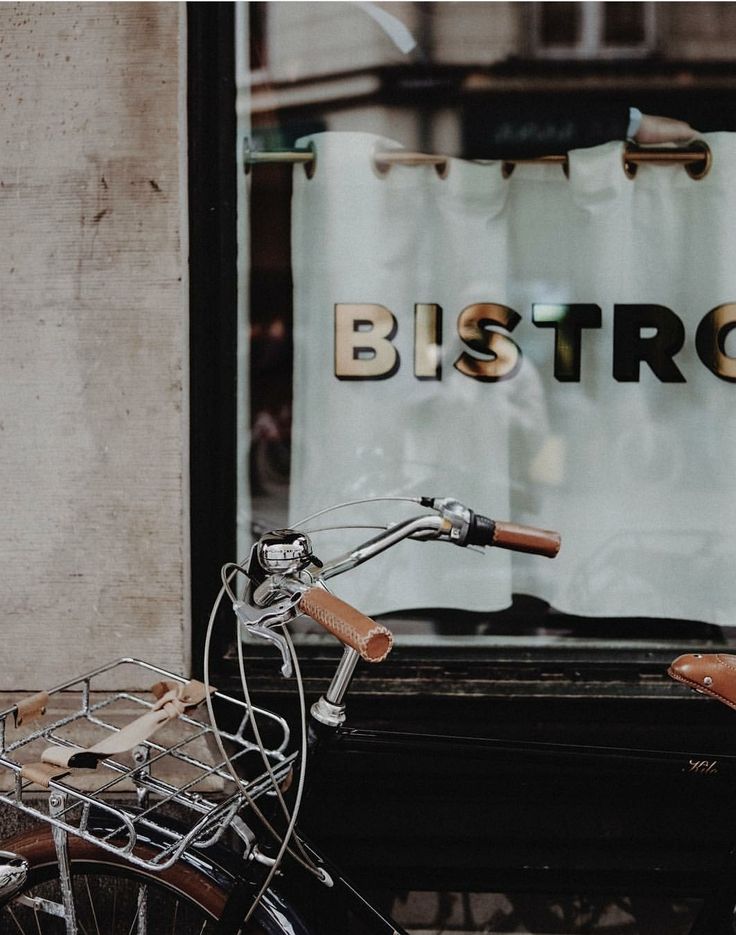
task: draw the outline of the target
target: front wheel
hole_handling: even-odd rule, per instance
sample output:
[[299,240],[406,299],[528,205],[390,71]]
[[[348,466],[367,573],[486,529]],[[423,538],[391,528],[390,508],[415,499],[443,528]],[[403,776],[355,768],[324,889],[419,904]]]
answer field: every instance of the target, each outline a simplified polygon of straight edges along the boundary
[[[132,865],[123,858],[105,851],[89,842],[70,836],[68,842],[78,935],[216,935],[229,895],[227,887],[219,884],[216,876],[180,860],[167,870],[152,872]],[[0,910],[0,934],[5,935],[68,935],[70,928],[64,916],[58,863],[51,828],[43,827],[3,842],[2,848],[22,855],[29,863],[27,882],[21,894]],[[285,931],[271,913],[267,902],[259,907],[242,935],[280,935]]]

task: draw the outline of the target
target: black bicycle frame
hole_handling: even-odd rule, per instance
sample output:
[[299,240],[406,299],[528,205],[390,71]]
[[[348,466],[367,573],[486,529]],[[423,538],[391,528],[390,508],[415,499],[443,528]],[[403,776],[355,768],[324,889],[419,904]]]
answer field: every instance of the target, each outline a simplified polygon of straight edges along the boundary
[[[308,770],[312,795],[335,763],[355,758],[390,759],[433,765],[467,763],[485,764],[486,771],[496,763],[511,763],[530,771],[541,769],[564,776],[571,773],[602,777],[607,781],[636,774],[659,780],[711,783],[715,781],[732,789],[736,775],[736,756],[714,756],[697,753],[493,739],[470,738],[341,727],[329,728],[311,719]],[[405,935],[404,930],[354,884],[332,859],[323,851],[319,842],[319,821],[310,820],[303,840],[317,863],[328,872],[331,882],[329,886],[305,879],[307,875],[288,860],[281,883],[293,905],[294,932],[300,932],[306,903],[317,933],[352,932],[346,919],[360,919],[360,935]],[[733,935],[732,920],[736,894],[736,850],[730,849],[717,869],[691,874],[686,867],[667,876],[662,889],[672,895],[696,898],[703,902],[689,935]],[[579,872],[573,880],[564,871],[549,867],[539,871],[533,887],[538,891],[570,894],[583,892],[592,882]],[[630,872],[616,873],[606,892],[624,893],[642,886],[642,867],[633,867]],[[487,881],[486,892],[504,892],[519,888],[520,884],[501,871]],[[491,837],[485,844],[492,853],[495,845]],[[324,803],[319,804],[318,814],[324,817]],[[343,819],[350,824],[354,816],[348,814]]]

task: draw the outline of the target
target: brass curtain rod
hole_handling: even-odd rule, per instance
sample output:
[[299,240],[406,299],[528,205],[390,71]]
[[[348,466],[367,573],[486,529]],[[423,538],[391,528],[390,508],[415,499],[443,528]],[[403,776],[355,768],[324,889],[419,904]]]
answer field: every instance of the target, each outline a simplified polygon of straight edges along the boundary
[[[681,164],[692,178],[701,180],[708,172],[712,164],[712,152],[704,141],[697,140],[684,146],[676,147],[644,147],[629,142],[624,145],[622,153],[623,168],[628,178],[633,178],[640,164],[655,164],[662,165]],[[440,177],[445,177],[449,168],[449,157],[402,150],[392,150],[374,153],[375,168],[381,174],[386,174],[394,165],[415,166],[432,165]],[[310,178],[315,170],[317,156],[314,148],[273,151],[258,151],[246,147],[244,154],[244,168],[247,173],[252,166],[271,163],[302,164]],[[509,177],[517,164],[559,164],[567,176],[569,172],[569,159],[567,153],[534,157],[505,158],[500,160],[470,160],[482,164],[501,161],[503,177]]]

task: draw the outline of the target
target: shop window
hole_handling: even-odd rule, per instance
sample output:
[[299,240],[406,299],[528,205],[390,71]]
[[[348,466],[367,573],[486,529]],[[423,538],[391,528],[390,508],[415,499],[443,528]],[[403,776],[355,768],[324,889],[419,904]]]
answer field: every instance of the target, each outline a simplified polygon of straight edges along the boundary
[[[385,192],[379,186],[403,180],[406,188],[397,187],[397,198],[415,185],[428,220],[400,237],[400,226],[389,219],[378,227],[378,238],[345,252],[343,243],[334,238],[327,214],[341,211],[356,192],[352,162],[335,158],[339,148],[351,135],[363,137],[368,158],[373,151],[369,135],[380,145],[424,152],[457,142],[454,155],[499,158],[489,151],[487,137],[470,147],[467,125],[470,114],[474,127],[515,117],[520,103],[532,125],[532,104],[545,116],[555,108],[566,108],[569,100],[551,85],[540,98],[538,76],[522,75],[504,91],[494,90],[495,98],[479,93],[477,62],[449,70],[432,58],[432,40],[417,30],[417,40],[427,46],[404,56],[400,65],[374,65],[368,81],[346,83],[343,72],[333,74],[328,84],[322,79],[324,49],[313,47],[312,25],[326,47],[354,49],[368,43],[385,42],[389,50],[382,60],[399,57],[400,49],[375,18],[358,16],[357,5],[336,12],[332,30],[328,34],[309,20],[308,9],[316,6],[315,17],[325,14],[320,4],[286,4],[271,20],[269,3],[235,5],[234,26],[237,89],[235,139],[222,142],[242,154],[245,139],[254,151],[304,153],[311,141],[317,154],[315,186],[307,188],[305,168],[282,164],[252,166],[248,175],[242,171],[242,157],[236,165],[239,276],[237,302],[233,302],[232,264],[221,280],[227,284],[228,318],[216,296],[202,303],[202,339],[210,340],[216,329],[227,323],[227,332],[222,335],[223,354],[213,347],[211,359],[203,360],[200,345],[192,348],[200,379],[207,379],[213,388],[211,397],[192,392],[200,427],[224,410],[232,422],[221,434],[232,448],[218,451],[212,437],[196,443],[196,458],[209,470],[196,485],[201,507],[192,511],[199,519],[207,515],[214,477],[218,491],[228,481],[224,507],[212,516],[213,536],[226,528],[230,541],[205,543],[201,550],[211,565],[235,558],[244,559],[253,540],[265,530],[284,526],[295,519],[294,502],[300,507],[295,479],[295,450],[303,460],[305,433],[313,427],[295,416],[294,403],[305,400],[303,338],[331,349],[334,340],[336,308],[356,303],[383,305],[399,320],[401,349],[400,369],[385,368],[380,379],[367,380],[361,385],[367,408],[388,391],[395,393],[384,409],[386,421],[408,397],[424,398],[434,386],[435,402],[418,409],[414,424],[428,425],[437,417],[433,439],[456,431],[459,408],[453,409],[444,390],[454,381],[478,414],[472,429],[482,443],[494,447],[488,438],[491,408],[502,398],[508,401],[508,412],[515,421],[501,441],[522,454],[506,471],[503,488],[488,489],[487,495],[470,501],[473,507],[505,519],[523,519],[536,525],[554,524],[542,500],[551,490],[560,502],[569,494],[571,501],[584,492],[599,500],[607,488],[593,473],[575,480],[568,470],[574,460],[597,458],[603,468],[610,462],[600,452],[611,448],[623,475],[638,470],[634,492],[651,489],[654,496],[657,471],[645,458],[652,451],[667,452],[666,418],[654,424],[646,446],[637,443],[637,423],[624,419],[627,410],[623,406],[616,432],[602,433],[588,446],[586,437],[567,440],[538,420],[536,410],[548,406],[550,420],[572,413],[575,405],[587,405],[585,381],[597,382],[612,400],[623,396],[625,384],[657,380],[670,401],[681,395],[678,371],[653,358],[654,367],[642,357],[624,310],[618,317],[618,339],[609,332],[616,295],[604,297],[593,268],[587,285],[581,282],[574,293],[562,288],[573,279],[555,279],[559,272],[553,261],[574,231],[560,215],[564,228],[550,230],[549,247],[538,264],[529,257],[516,228],[509,227],[507,239],[495,241],[472,269],[468,270],[447,295],[441,295],[440,264],[451,260],[447,282],[481,241],[450,237],[441,249],[440,239],[462,193],[471,209],[467,221],[461,221],[458,228],[467,231],[483,210],[485,219],[478,228],[480,238],[501,225],[505,181],[493,167],[453,168],[448,179],[433,168],[406,168],[383,175],[377,166],[364,179],[366,198],[349,219],[356,230],[366,214],[380,218],[385,206],[370,200],[369,191]],[[576,634],[597,639],[611,634],[659,639],[662,634],[684,632],[664,614],[630,611],[631,607],[654,608],[656,596],[667,592],[670,577],[685,576],[690,550],[701,555],[704,539],[688,527],[682,535],[674,537],[681,546],[676,562],[653,562],[659,578],[654,583],[632,556],[658,553],[666,536],[639,529],[605,543],[585,557],[580,576],[565,594],[569,607],[591,606],[599,612],[588,615],[562,610],[544,596],[553,592],[522,582],[508,600],[488,601],[486,611],[461,602],[442,608],[417,604],[418,613],[396,606],[399,637],[447,646],[463,634],[474,636],[473,649],[510,637],[533,642],[539,634]],[[520,4],[517,66],[532,40],[539,56],[598,57],[640,55],[654,47],[653,4],[551,4]],[[368,479],[355,470],[354,498],[367,493],[394,493],[399,486],[416,495],[463,495],[458,486],[472,468],[469,448],[457,449],[448,444],[445,457],[453,460],[458,485],[445,484],[441,489],[425,482],[426,451],[406,441],[404,462],[396,467],[400,446],[386,447],[384,462],[373,464],[374,476]],[[457,361],[474,357],[489,365],[484,349],[499,331],[508,339],[514,315],[498,320],[507,304],[522,320],[514,334],[524,360],[520,370],[511,368],[496,381],[490,367],[480,368],[483,380],[457,366]],[[348,283],[318,297],[320,301],[304,302],[305,287],[326,280],[328,251],[335,255],[355,263],[357,269],[372,269],[377,253],[393,244],[395,248],[379,271],[359,289]],[[697,621],[697,634],[711,635],[710,627],[728,617],[727,605],[707,607],[692,588],[693,599],[678,617],[682,623]],[[693,354],[696,324],[688,323],[686,354],[696,361],[685,372],[688,387],[712,378]],[[494,306],[485,318],[477,315],[470,323],[477,331],[469,340],[458,324],[464,309]],[[211,283],[213,235],[203,245],[202,283]],[[683,317],[687,308],[673,305],[671,315],[659,325],[662,334],[671,329],[677,344],[678,315]],[[477,563],[478,579],[495,574],[504,561],[503,555],[494,558],[481,568],[479,557],[469,556]],[[335,356],[327,358],[336,393],[344,394],[357,383],[331,371]],[[227,176],[207,170],[210,164],[204,158],[195,182],[198,190],[204,178],[214,185]],[[324,455],[323,475],[341,465],[331,460],[329,446],[321,439],[311,452]],[[479,184],[477,206],[469,198],[471,173],[487,172],[489,185]],[[275,36],[268,68],[262,66],[266,28],[287,31]],[[598,591],[620,594],[621,601],[603,617]],[[569,333],[581,338],[581,346],[569,343],[570,361],[556,347],[556,339]],[[322,198],[311,197],[323,185],[328,164],[336,187]],[[297,82],[288,78],[290,54],[305,66]],[[529,206],[522,204],[513,221],[533,228]],[[560,168],[529,173],[529,186],[537,185],[542,173],[557,172],[561,184],[567,184]],[[537,379],[540,373],[557,395],[542,398]],[[606,177],[618,184],[628,184],[618,163]],[[233,190],[221,192],[223,212],[233,211]],[[356,340],[353,361],[366,364],[366,349]],[[719,566],[704,560],[701,574],[719,577]],[[226,473],[237,464],[236,492],[229,500],[232,480]],[[610,569],[624,565],[628,577],[625,586]],[[524,171],[516,171],[512,181],[517,192],[523,188]],[[351,335],[370,330],[357,315]],[[428,554],[444,547],[415,545],[416,553]],[[417,327],[417,322],[434,327],[436,349],[426,330]],[[478,29],[481,21],[466,12],[468,29]],[[420,98],[406,90],[420,86],[432,90]],[[229,172],[233,164],[232,149],[221,157]],[[224,401],[237,368],[237,386],[231,397]],[[397,14],[405,14],[408,26],[416,30],[416,20],[397,7]],[[324,497],[315,507],[326,506],[343,496]],[[402,294],[395,298],[383,295],[388,284]],[[489,30],[493,32],[494,4],[488,4]],[[602,304],[603,327],[598,326],[595,305]],[[682,99],[663,101],[677,113]],[[569,541],[582,541],[579,522]],[[626,268],[630,272],[640,259],[633,253]],[[426,238],[434,222],[438,241]],[[426,175],[427,189],[419,187],[419,172]],[[202,218],[211,218],[210,204],[204,204]],[[663,109],[657,101],[646,109],[655,113]],[[701,318],[709,309],[693,302]],[[295,323],[302,327],[301,342],[295,338]],[[355,448],[356,465],[367,454]],[[667,463],[674,474],[679,463],[673,458]],[[600,253],[614,260],[617,251],[604,250]],[[468,173],[468,186],[459,179],[458,172]],[[204,580],[196,560],[195,580]],[[442,355],[441,370],[430,362]],[[456,31],[466,27],[464,21],[452,24]],[[603,81],[594,93],[606,93]],[[547,220],[556,217],[553,202]],[[656,302],[676,302],[663,295]],[[415,209],[411,199],[405,201],[408,210]],[[488,478],[487,465],[477,467]],[[522,37],[522,24],[532,31]],[[641,104],[643,96],[625,103]],[[206,107],[202,109],[202,120],[209,117]],[[585,238],[578,232],[581,244],[587,249]],[[232,215],[226,216],[227,223],[234,227]],[[628,300],[629,306],[637,300],[638,293]],[[506,254],[504,243],[516,251]],[[301,219],[295,229],[295,211]],[[474,437],[467,433],[461,444]],[[596,359],[600,370],[591,370]],[[454,190],[457,201],[448,200]],[[611,372],[614,353],[616,372]],[[234,525],[237,516],[237,547]],[[500,456],[500,443],[493,451]],[[697,593],[710,594],[708,587]],[[223,120],[216,123],[222,133]],[[609,274],[610,282],[621,282]],[[692,123],[702,126],[695,116]]]

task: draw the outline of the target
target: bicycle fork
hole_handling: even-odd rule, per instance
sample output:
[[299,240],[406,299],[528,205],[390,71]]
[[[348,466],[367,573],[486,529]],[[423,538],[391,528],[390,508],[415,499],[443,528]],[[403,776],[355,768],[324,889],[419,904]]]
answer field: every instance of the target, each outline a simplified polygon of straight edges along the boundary
[[[41,912],[63,917],[65,922],[66,935],[79,935],[79,927],[73,885],[71,862],[69,856],[68,833],[63,826],[63,819],[67,806],[67,796],[64,792],[53,791],[49,798],[49,814],[53,820],[52,831],[59,871],[59,880],[61,895],[61,904],[36,897],[19,896],[18,901],[32,907],[36,913]],[[136,935],[149,935],[148,924],[148,887],[142,883],[138,888],[136,914],[134,921],[136,925]],[[138,767],[138,775],[148,775],[150,771],[149,751],[145,745],[138,745],[133,752],[133,758]],[[149,795],[147,789],[138,787],[137,792],[138,807],[147,807]],[[95,924],[98,928],[98,921],[95,917]]]
[[56,850],[62,901],[67,935],[78,935],[78,930],[72,882],[71,865],[69,858],[68,837],[66,830],[58,823],[62,817],[66,807],[66,794],[54,791],[49,798],[49,814],[57,820],[52,826],[53,837]]
[[[66,807],[66,794],[55,791],[49,796],[49,814],[53,820],[52,831],[56,852],[61,892],[61,903],[41,897],[21,894],[14,897],[0,888],[0,896],[4,896],[12,903],[23,905],[33,910],[38,924],[38,914],[52,915],[65,920],[66,935],[79,935],[72,886],[71,868],[68,851],[67,832],[60,823]],[[24,865],[22,874],[8,884],[13,886],[13,891],[19,894],[26,883],[28,864],[19,857]],[[16,861],[10,861],[10,866],[14,865]]]

